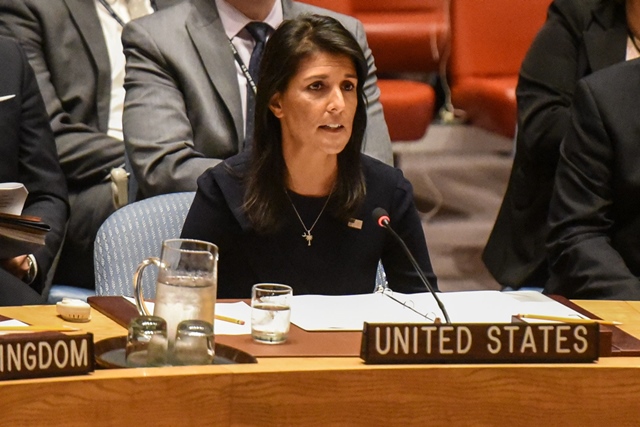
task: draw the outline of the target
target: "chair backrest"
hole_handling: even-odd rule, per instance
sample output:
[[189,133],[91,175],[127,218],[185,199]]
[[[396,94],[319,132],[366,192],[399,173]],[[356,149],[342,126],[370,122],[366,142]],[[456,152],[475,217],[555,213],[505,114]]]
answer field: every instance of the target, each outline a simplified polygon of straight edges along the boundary
[[348,15],[352,15],[352,9],[351,2],[346,0],[302,0],[302,2],[344,14]]
[[355,12],[385,12],[394,13],[412,11],[425,11],[442,10],[445,4],[445,0],[395,0],[391,1],[387,0],[351,0],[352,8]]
[[484,76],[517,75],[525,55],[535,36],[544,23],[551,0],[451,0],[450,22],[451,38],[451,52],[449,69],[453,83],[461,77]]
[[[97,295],[133,295],[133,275],[139,263],[146,257],[159,257],[163,240],[179,237],[187,214],[196,192],[183,192],[157,196],[129,204],[114,212],[102,225],[98,231],[94,249],[94,258]],[[155,294],[155,284],[157,273],[154,268],[146,268],[142,284],[145,298],[153,298]]]
[[356,12],[371,12],[394,13],[424,11],[442,10],[446,0],[352,0],[301,0],[302,2],[352,16]]
[[419,80],[426,78],[431,74],[439,71],[442,55],[445,51],[448,34],[448,25],[445,12],[445,0],[350,0],[353,11],[352,15],[363,23],[369,46],[373,54],[379,75],[388,75],[392,76],[416,73],[415,77],[421,76]]

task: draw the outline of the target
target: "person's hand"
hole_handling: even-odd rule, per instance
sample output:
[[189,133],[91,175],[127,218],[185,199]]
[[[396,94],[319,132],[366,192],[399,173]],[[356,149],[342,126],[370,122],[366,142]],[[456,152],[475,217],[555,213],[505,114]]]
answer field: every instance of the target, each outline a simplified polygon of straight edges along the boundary
[[25,277],[28,272],[30,267],[30,263],[28,259],[28,255],[23,255],[12,258],[0,260],[0,266],[10,273],[15,276],[21,280]]

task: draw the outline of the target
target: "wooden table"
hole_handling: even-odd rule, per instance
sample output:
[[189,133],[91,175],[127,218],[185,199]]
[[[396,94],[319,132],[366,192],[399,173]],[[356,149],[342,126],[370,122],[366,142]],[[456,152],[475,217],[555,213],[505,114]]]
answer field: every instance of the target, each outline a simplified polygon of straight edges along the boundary
[[[135,425],[146,426],[408,426],[412,425],[447,426],[640,426],[640,358],[601,358],[596,364],[512,365],[430,365],[366,366],[357,358],[261,358],[258,364],[240,365],[102,370],[86,376],[7,381],[0,383],[0,426],[120,426]],[[640,302],[603,301],[578,301],[581,305],[604,319],[624,322],[622,328],[640,338]],[[0,308],[0,314],[36,324],[64,324],[55,314],[55,306]],[[93,332],[96,340],[124,334],[124,329],[94,310],[91,321],[83,326]]]

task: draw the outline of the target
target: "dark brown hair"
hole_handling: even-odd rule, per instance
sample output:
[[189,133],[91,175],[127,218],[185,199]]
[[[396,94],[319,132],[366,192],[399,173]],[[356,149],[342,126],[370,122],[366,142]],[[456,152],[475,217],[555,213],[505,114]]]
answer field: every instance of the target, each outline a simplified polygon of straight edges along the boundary
[[270,100],[277,93],[283,93],[297,72],[302,61],[318,52],[348,56],[353,62],[358,80],[356,90],[358,101],[350,139],[342,152],[338,154],[338,172],[336,185],[327,209],[332,216],[345,221],[351,218],[363,201],[366,191],[360,160],[360,153],[366,127],[366,101],[363,89],[368,67],[363,52],[354,37],[334,18],[316,15],[303,15],[295,19],[284,21],[273,34],[266,45],[261,64],[255,111],[255,129],[249,170],[246,176],[245,211],[255,230],[264,233],[276,230],[280,224],[280,215],[289,203],[285,191],[286,167],[282,150],[282,133],[280,121],[269,109]]

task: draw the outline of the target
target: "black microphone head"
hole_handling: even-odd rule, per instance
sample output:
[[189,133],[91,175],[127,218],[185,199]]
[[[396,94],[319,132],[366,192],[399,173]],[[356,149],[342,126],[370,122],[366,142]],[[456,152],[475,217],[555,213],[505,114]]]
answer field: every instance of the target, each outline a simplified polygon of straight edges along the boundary
[[378,207],[372,211],[372,217],[377,224],[382,227],[386,227],[389,224],[390,220],[388,213],[384,208]]

